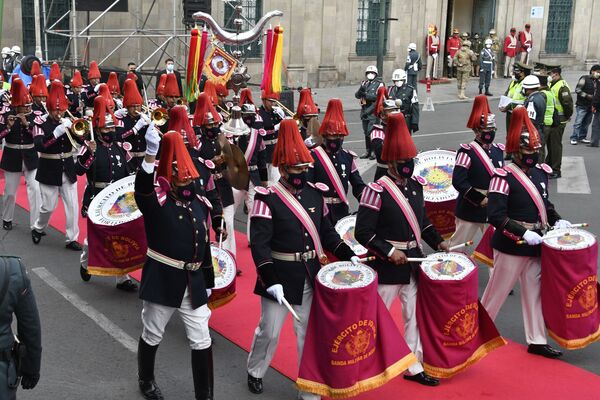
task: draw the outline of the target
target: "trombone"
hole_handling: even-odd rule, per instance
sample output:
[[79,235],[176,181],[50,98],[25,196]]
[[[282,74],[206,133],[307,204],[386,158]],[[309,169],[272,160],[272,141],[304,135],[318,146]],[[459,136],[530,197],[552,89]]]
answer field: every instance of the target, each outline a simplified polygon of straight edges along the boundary
[[229,120],[231,116],[231,113],[225,109],[225,108],[218,104],[217,103],[216,109],[224,116],[226,120]]
[[298,119],[295,112],[292,111],[283,105],[279,100],[274,99],[270,100],[277,105],[275,106],[277,106],[283,110],[284,112],[285,113],[292,118],[297,120]]
[[151,110],[148,106],[142,104],[142,111],[149,114],[151,121],[154,122],[155,126],[163,126],[168,121],[169,117],[168,112],[165,108],[161,107],[156,108]]

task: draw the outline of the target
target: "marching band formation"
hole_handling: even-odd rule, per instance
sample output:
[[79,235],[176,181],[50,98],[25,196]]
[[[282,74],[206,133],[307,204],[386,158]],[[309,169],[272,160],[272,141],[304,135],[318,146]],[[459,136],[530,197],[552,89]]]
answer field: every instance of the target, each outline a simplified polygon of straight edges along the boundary
[[[539,163],[540,133],[521,105],[512,110],[506,145],[495,143],[496,124],[485,94],[476,98],[467,125],[474,133],[473,141],[458,148],[451,181],[457,192],[455,233],[446,241],[428,217],[424,197],[427,180],[414,172],[420,156],[410,134],[419,130],[418,100],[404,70],[393,71],[394,86],[386,87],[373,67],[367,68],[365,81],[355,96],[363,102],[362,118],[368,156],[377,160],[376,180],[365,184],[356,166],[357,155],[342,146],[348,131],[340,99],[330,99],[322,123],[309,89],[302,89],[296,113],[282,107],[278,94],[263,90],[259,107],[246,87],[230,99],[228,87],[208,81],[195,104],[186,105],[173,73],[161,75],[154,100],[141,95],[133,73],[120,88],[116,73],[101,83],[98,65],[92,61],[85,85],[78,70],[65,87],[58,65],[53,65],[49,86],[35,63],[29,88],[15,75],[0,114],[0,138],[5,140],[0,166],[5,174],[3,229],[12,229],[16,190],[22,175],[26,180],[32,242],[39,245],[60,196],[66,213],[66,248],[81,252],[80,278],[88,282],[93,275],[116,275],[116,289],[135,292],[139,286],[125,273],[108,265],[104,273],[96,273],[89,262],[95,247],[78,243],[78,211],[84,218],[92,215],[91,203],[106,187],[135,174],[134,199],[144,219],[146,250],[139,290],[143,326],[138,349],[139,389],[146,400],[164,399],[153,374],[156,354],[171,315],[177,310],[184,323],[189,342],[196,399],[213,399],[213,356],[208,325],[216,288],[210,237],[212,229],[219,244],[235,257],[234,214],[242,202],[248,212],[248,240],[258,276],[254,292],[260,297],[261,313],[247,361],[247,386],[253,394],[263,393],[263,380],[277,347],[281,328],[290,310],[293,314],[299,359],[319,356],[303,354],[313,299],[318,293],[317,276],[322,267],[335,262],[376,271],[377,292],[388,310],[397,297],[401,300],[405,342],[414,357],[406,366],[383,365],[392,378],[407,369],[404,379],[428,386],[438,386],[441,368],[431,368],[418,315],[417,296],[421,283],[419,261],[425,259],[424,243],[442,255],[486,232],[494,265],[478,311],[494,319],[516,281],[520,280],[524,325],[529,353],[555,358],[563,354],[547,343],[541,292],[541,246],[549,229],[569,229],[572,224],[561,218],[548,196],[548,177],[553,168]],[[359,202],[354,230],[354,239],[368,251],[366,259],[336,231],[336,224],[350,215],[349,190]],[[369,346],[363,330],[343,347],[351,354],[359,354]],[[310,385],[300,387],[299,398],[315,399],[326,393],[322,385],[311,391]],[[88,178],[81,205],[77,199],[77,175]],[[342,270],[334,279],[355,284],[354,275]],[[472,351],[460,365],[476,362]],[[461,330],[474,327],[465,320]]]

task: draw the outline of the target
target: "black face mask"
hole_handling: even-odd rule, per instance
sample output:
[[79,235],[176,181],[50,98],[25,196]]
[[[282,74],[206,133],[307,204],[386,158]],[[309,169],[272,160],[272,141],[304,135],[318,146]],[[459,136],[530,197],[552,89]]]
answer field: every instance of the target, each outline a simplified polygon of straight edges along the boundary
[[480,139],[482,143],[486,144],[490,144],[494,141],[496,132],[495,128],[494,130],[482,131],[480,134]]
[[114,132],[108,132],[102,134],[102,140],[107,143],[112,143],[114,139]]
[[251,118],[243,118],[243,122],[249,127],[252,128],[253,124],[254,126],[255,118],[249,117]]
[[216,138],[219,134],[220,133],[220,129],[217,125],[216,127],[206,128],[204,130],[204,134],[205,132],[206,136],[212,139]]
[[335,153],[342,148],[343,140],[342,138],[337,138],[335,139],[327,139],[325,140],[325,144],[327,148],[331,153]]
[[397,163],[397,171],[398,175],[404,178],[408,178],[412,177],[414,170],[415,165],[414,164],[414,159],[412,159],[404,163]]
[[304,171],[300,173],[294,173],[288,172],[287,183],[295,189],[298,190],[302,189],[305,185],[307,181],[307,173],[308,172]]
[[535,152],[537,153],[529,154],[521,154],[521,162],[522,166],[524,166],[530,168],[534,167],[538,162],[539,158],[539,153]]
[[182,199],[183,200],[190,201],[194,199],[196,193],[195,192],[195,187],[194,182],[192,182],[187,185],[183,186],[176,186],[175,188],[175,192],[178,198]]

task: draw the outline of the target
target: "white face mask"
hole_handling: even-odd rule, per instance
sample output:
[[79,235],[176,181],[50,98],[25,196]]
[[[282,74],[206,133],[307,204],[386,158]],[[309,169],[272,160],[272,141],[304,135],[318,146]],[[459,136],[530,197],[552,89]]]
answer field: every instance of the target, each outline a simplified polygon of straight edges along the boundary
[[366,76],[368,80],[372,80],[375,79],[376,75],[375,73],[367,73]]
[[401,81],[395,81],[394,84],[396,87],[400,87],[403,86],[404,81],[400,80]]
[[172,72],[174,69],[174,64],[167,64],[166,69],[167,71]]
[[485,47],[489,49],[490,47],[491,49],[491,45],[490,44],[486,44]]
[[549,85],[552,81],[552,76],[548,76],[547,78],[547,82]]

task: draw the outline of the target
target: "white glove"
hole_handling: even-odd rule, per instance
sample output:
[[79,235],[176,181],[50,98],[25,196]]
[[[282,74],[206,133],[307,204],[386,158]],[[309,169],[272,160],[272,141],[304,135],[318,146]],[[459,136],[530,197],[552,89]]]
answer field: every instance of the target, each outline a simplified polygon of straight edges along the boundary
[[278,124],[274,125],[274,131],[279,131],[280,125],[281,124]]
[[159,147],[160,139],[158,132],[153,123],[151,123],[146,131],[145,137],[146,143],[146,154],[151,156],[155,156],[158,152]]
[[541,244],[543,240],[541,236],[537,233],[533,231],[529,230],[528,230],[524,233],[523,238],[527,243],[529,245],[537,245]]
[[149,122],[146,120],[140,117],[134,126],[134,128],[133,128],[135,132],[138,132],[145,127],[149,125]]
[[285,119],[285,114],[283,110],[279,107],[273,107],[273,111],[282,119]]
[[572,225],[569,221],[561,219],[557,221],[556,221],[554,225],[554,228],[557,229],[566,228],[570,228]]
[[66,133],[66,129],[65,126],[61,124],[56,127],[53,132],[54,137],[57,139]]
[[529,54],[532,50],[531,46],[529,49],[528,47],[526,51],[527,51]]
[[206,289],[207,298],[208,298],[210,297],[212,293],[212,289]]
[[123,118],[124,117],[128,114],[128,110],[125,108],[121,108],[115,111],[114,110],[114,115],[119,118]]
[[70,129],[72,126],[72,121],[70,119],[66,118],[62,118],[61,120],[61,124],[67,129]]
[[143,113],[142,113],[139,114],[141,120],[142,119],[148,123],[146,124],[150,124],[151,123],[151,119],[150,118],[147,114]]
[[116,106],[116,108],[121,109],[123,108],[123,103],[121,99],[115,98],[117,99],[114,99]]
[[99,89],[101,84],[100,83],[98,84],[94,87],[94,92],[97,93],[99,92]]
[[491,74],[492,77],[495,76],[495,71],[493,70],[492,69]]
[[352,256],[350,260],[351,261],[353,265],[358,265],[360,261],[360,258],[359,257],[355,255],[356,256]]
[[433,53],[435,54],[432,54],[433,59],[437,59],[438,55],[438,53]]
[[284,293],[283,288],[281,284],[275,284],[266,289],[267,293],[274,297],[277,302],[281,305],[282,304],[282,300],[284,297]]

